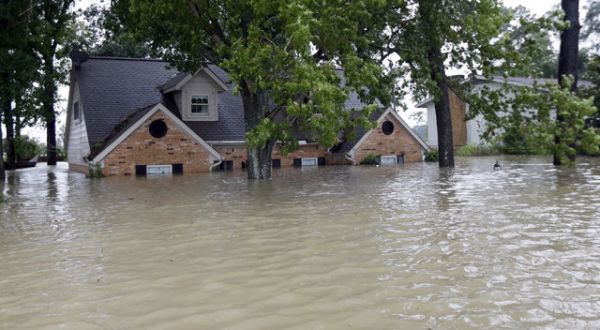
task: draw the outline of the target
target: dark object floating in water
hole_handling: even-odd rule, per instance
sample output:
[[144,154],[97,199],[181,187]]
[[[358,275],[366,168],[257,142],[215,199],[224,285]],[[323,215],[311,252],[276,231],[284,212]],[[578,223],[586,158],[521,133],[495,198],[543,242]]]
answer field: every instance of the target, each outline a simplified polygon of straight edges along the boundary
[[[37,163],[38,157],[39,156],[36,156],[28,161],[24,161],[18,162],[15,164],[15,168],[18,169],[28,168],[35,167]],[[5,168],[6,166],[7,165],[5,161]]]
[[498,160],[497,159],[493,167],[494,171],[502,169],[501,168],[501,166]]

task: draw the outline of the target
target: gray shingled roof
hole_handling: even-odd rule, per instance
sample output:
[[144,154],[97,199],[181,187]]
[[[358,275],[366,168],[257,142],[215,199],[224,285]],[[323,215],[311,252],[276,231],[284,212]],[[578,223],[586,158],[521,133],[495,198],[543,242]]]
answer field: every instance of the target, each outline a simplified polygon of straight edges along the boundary
[[156,60],[124,59],[118,58],[92,57],[75,70],[76,78],[79,83],[81,102],[83,108],[90,147],[105,140],[113,132],[115,127],[137,110],[157,104],[161,101],[162,95],[158,88],[178,71],[171,69],[167,69],[165,62]]
[[[505,81],[510,85],[523,86],[527,86],[532,87],[536,84],[542,86],[540,85],[553,84],[558,84],[557,79],[553,78],[543,78],[521,77],[509,77],[505,78],[501,76],[491,76],[491,81],[497,81],[495,82],[504,83]],[[590,87],[594,85],[591,81],[579,79],[578,82],[578,86],[583,87]],[[483,76],[475,76],[474,79],[475,81],[488,82],[490,81],[489,79]]]
[[[494,82],[500,84],[506,83],[513,86],[522,86],[533,87],[536,83],[539,87],[547,84],[558,84],[557,79],[551,78],[542,78],[520,77],[509,77],[505,78],[501,76],[494,76],[487,78],[483,76],[478,75],[463,81],[463,83],[476,83],[474,84],[490,83]],[[421,101],[416,103],[415,107],[420,108],[426,107],[433,102],[433,97],[429,97]],[[579,79],[578,82],[578,86],[588,88],[595,86],[591,81]]]
[[[90,147],[95,153],[99,152],[129,126],[135,118],[139,118],[156,104],[161,103],[180,119],[181,115],[170,95],[163,95],[160,91],[170,88],[186,77],[187,73],[168,68],[167,62],[159,60],[101,57],[92,57],[84,62],[74,71],[80,88],[80,92]],[[193,131],[206,141],[243,141],[245,137],[243,105],[240,96],[231,94],[232,88],[228,91],[219,94],[219,120],[212,122],[185,122]],[[343,142],[333,149],[337,152],[348,152],[366,131],[358,128],[355,139]],[[209,65],[208,68],[223,82],[232,87],[229,77],[227,73],[216,65]],[[364,106],[356,93],[352,93],[344,105],[348,109],[360,109]],[[384,111],[377,111],[371,119],[376,121]]]
[[[91,57],[88,61],[84,62],[75,72],[78,81],[90,146],[92,150],[96,144],[106,145],[106,142],[116,135],[115,128],[121,126],[134,113],[157,104],[162,103],[180,117],[179,113],[170,97],[165,97],[159,89],[185,75],[174,69],[169,69],[166,62],[158,60],[100,57]],[[240,97],[232,95],[230,91],[219,94],[219,120],[214,122],[186,122],[199,136],[208,141],[219,140],[235,141],[244,140],[244,124],[243,109]],[[224,82],[229,82],[229,78],[226,72],[214,65],[209,65],[209,69],[220,79]]]
[[189,73],[183,72],[178,72],[178,73],[172,76],[169,80],[159,87],[161,91],[164,91],[174,87],[189,75]]
[[[355,131],[353,139],[345,139],[340,143],[332,148],[330,149],[334,153],[338,153],[345,154],[349,152],[356,144],[368,131],[363,128],[362,126],[358,126]],[[370,121],[377,121],[382,115],[385,111],[382,109],[378,109],[380,110],[375,111],[371,114]],[[360,113],[356,111],[356,116],[360,115]]]

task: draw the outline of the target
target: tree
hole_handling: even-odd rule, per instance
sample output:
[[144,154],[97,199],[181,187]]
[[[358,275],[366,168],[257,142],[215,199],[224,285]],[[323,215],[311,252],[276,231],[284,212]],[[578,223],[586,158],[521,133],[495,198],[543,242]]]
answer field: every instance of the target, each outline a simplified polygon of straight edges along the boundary
[[16,166],[15,135],[20,131],[21,117],[23,101],[28,95],[26,91],[32,87],[38,65],[37,57],[33,50],[31,28],[35,24],[30,11],[30,3],[13,0],[3,1],[0,11],[0,24],[3,28],[0,33],[0,74],[2,78],[0,89],[1,110],[6,130],[6,138],[7,168],[13,170]]
[[[561,41],[558,65],[558,81],[559,85],[564,87],[567,82],[570,82],[570,89],[574,94],[577,90],[578,74],[579,35],[581,27],[579,20],[579,0],[561,0],[561,6],[564,12],[564,21],[568,24],[566,29],[561,32]],[[568,147],[564,147],[563,134],[567,128],[564,123],[568,121],[560,110],[557,114],[557,121],[559,125],[564,130],[559,130],[555,136],[555,142],[556,146],[554,154],[554,165],[561,165],[565,163],[565,155],[570,163],[575,160],[575,153],[571,152],[567,154],[563,151]]]
[[41,90],[40,101],[42,114],[46,127],[47,137],[46,141],[47,149],[48,165],[56,165],[57,161],[56,126],[56,112],[54,106],[56,100],[57,88],[58,84],[64,80],[66,76],[67,58],[68,49],[62,47],[68,35],[68,25],[73,16],[71,9],[74,0],[43,0],[31,9],[39,18],[41,23],[39,28],[35,33],[38,37],[36,42],[37,52],[39,52],[42,63],[41,70]]
[[596,108],[596,112],[588,121],[589,125],[600,129],[600,89],[597,87],[600,86],[600,55],[595,55],[590,61],[586,74],[585,78],[589,80],[593,85],[586,88],[578,88],[578,93],[585,97],[592,97],[594,100],[594,104]]
[[[497,0],[462,1],[458,0],[443,1],[439,0],[411,0],[407,1],[396,1],[395,7],[388,12],[389,29],[386,34],[390,37],[386,48],[400,57],[397,68],[400,75],[406,77],[404,87],[410,88],[419,100],[429,95],[434,97],[437,123],[440,167],[454,167],[454,158],[449,93],[450,89],[456,92],[462,87],[446,75],[446,68],[463,69],[471,73],[490,73],[496,59],[501,58],[504,39],[496,40],[501,28],[510,18],[503,14]],[[505,63],[512,62],[504,58]]]
[[[595,129],[585,124],[597,111],[593,103],[593,92],[577,93],[577,80],[581,64],[578,52],[579,31],[580,27],[578,20],[578,1],[563,0],[563,13],[556,24],[541,23],[540,27],[561,31],[561,47],[558,64],[558,78],[556,83],[535,84],[531,87],[512,87],[507,85],[504,89],[479,92],[479,98],[471,108],[484,115],[488,122],[488,129],[485,137],[489,141],[500,131],[506,145],[518,139],[521,147],[526,146],[527,153],[548,152],[553,153],[555,165],[573,165],[578,151],[590,154],[598,154],[600,139]],[[592,64],[590,74],[595,70]]]
[[585,28],[582,30],[581,37],[582,40],[590,40],[593,45],[593,47],[596,52],[600,51],[600,43],[598,39],[600,36],[600,0],[595,0],[589,2],[588,10],[584,22]]
[[[151,46],[154,51],[183,71],[194,72],[211,61],[227,70],[241,97],[244,109],[248,160],[248,179],[267,179],[271,177],[271,153],[277,142],[285,153],[299,146],[292,134],[292,127],[297,127],[324,146],[331,146],[337,142],[340,131],[353,132],[356,125],[372,127],[367,114],[377,106],[375,99],[383,105],[389,104],[391,79],[387,78],[378,62],[373,57],[374,50],[369,46],[370,36],[380,34],[375,28],[383,28],[383,24],[375,24],[385,3],[374,1],[348,1],[262,0],[249,1],[227,0],[159,0],[150,2],[139,0],[121,0],[115,2],[126,25]],[[350,92],[357,92],[368,105],[359,120],[353,121],[351,113],[343,107]],[[343,76],[336,69],[343,69]]]
[[[0,124],[0,177],[1,183],[4,183],[5,176],[4,157],[4,151],[2,137],[1,139],[2,133],[2,125]],[[0,121],[1,123],[2,117],[2,113],[0,113]]]
[[91,55],[102,56],[143,58],[150,56],[150,50],[145,43],[137,41],[132,33],[123,23],[120,16],[116,14],[124,10],[117,7],[122,5],[122,3],[113,2],[111,9],[94,3],[84,10],[78,12],[77,18],[71,25],[72,40],[70,42],[69,48],[74,49],[80,49]]
[[[539,20],[526,8],[522,6],[514,8],[503,8],[504,15],[510,15],[511,19],[502,27],[502,33],[503,37],[508,38],[512,47],[521,54],[530,53],[526,55],[529,60],[528,65],[530,76],[546,78],[557,78],[557,53],[552,45],[551,34],[551,30],[547,28],[542,24],[536,24]],[[550,18],[555,14],[549,11],[548,18]],[[498,72],[500,76],[504,72]]]

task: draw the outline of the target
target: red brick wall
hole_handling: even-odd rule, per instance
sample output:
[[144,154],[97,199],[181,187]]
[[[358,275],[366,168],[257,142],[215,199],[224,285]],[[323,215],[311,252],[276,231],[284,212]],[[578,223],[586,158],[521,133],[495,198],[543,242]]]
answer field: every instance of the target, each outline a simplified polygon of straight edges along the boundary
[[[150,118],[108,155],[104,160],[104,174],[108,176],[117,175],[135,175],[135,165],[183,164],[184,173],[209,172],[211,159],[210,152],[173,123],[168,116],[159,111]],[[389,120],[394,123],[394,132],[390,135],[384,135],[380,124],[363,142],[353,158],[359,163],[367,154],[382,155],[394,155],[405,154],[405,162],[416,162],[422,160],[422,150],[420,145],[414,137],[392,116],[388,115],[382,122]],[[327,164],[348,164],[343,158],[333,158],[322,146],[315,144],[301,145],[298,149],[284,157],[276,146],[271,158],[281,160],[281,166],[293,166],[293,158],[323,157],[327,158]],[[226,161],[234,161],[234,169],[240,169],[247,158],[247,148],[243,145],[214,146],[216,151],[220,153]],[[165,137],[158,139],[151,136],[149,132],[149,126],[151,122],[158,119],[164,120],[169,129]],[[87,168],[77,168],[73,166],[74,170],[87,172]]]
[[246,162],[247,156],[247,148],[243,145],[233,145],[231,146],[214,146],[213,148],[223,157],[224,161],[233,161],[234,165],[234,169],[242,169],[242,162]]
[[321,146],[317,144],[310,144],[306,145],[302,145],[296,150],[290,153],[285,156],[283,156],[278,148],[273,151],[272,156],[273,159],[281,159],[281,166],[293,166],[293,162],[294,158],[315,158],[326,157],[327,150]]
[[[282,155],[278,147],[275,147],[272,153],[272,159],[281,159],[281,166],[293,166],[293,158],[326,157],[327,153],[326,149],[325,149],[319,145],[313,144],[299,146],[298,150],[293,151],[286,156]],[[247,150],[245,146],[241,145],[235,146],[214,146],[214,149],[222,155],[225,161],[234,161],[234,169],[242,169],[242,162],[246,162],[247,158]]]
[[[418,162],[422,161],[422,147],[418,142],[402,124],[392,115],[388,114],[375,130],[369,134],[359,147],[354,156],[355,162],[361,162],[367,155],[372,154],[376,156],[385,155],[395,155],[404,154],[405,162]],[[385,135],[382,130],[382,123],[389,120],[394,124],[394,132],[390,135]]]
[[[135,165],[153,165],[182,163],[184,173],[209,172],[211,157],[209,151],[182,130],[163,112],[159,111],[150,118],[110,153],[104,160],[104,175],[108,176],[117,175],[135,175]],[[158,119],[163,119],[169,129],[165,137],[159,138],[153,138],[149,132],[149,126],[151,122]]]

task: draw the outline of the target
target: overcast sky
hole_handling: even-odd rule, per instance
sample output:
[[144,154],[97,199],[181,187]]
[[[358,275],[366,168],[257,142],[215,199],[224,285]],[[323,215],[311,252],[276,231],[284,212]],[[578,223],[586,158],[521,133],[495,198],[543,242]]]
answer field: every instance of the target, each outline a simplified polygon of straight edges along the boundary
[[[505,6],[514,7],[520,5],[525,7],[537,15],[542,15],[561,2],[558,0],[504,0]],[[68,86],[63,86],[59,88],[59,95],[63,101],[57,104],[56,109],[60,111],[59,120],[59,127],[63,126],[66,118],[64,109],[66,106],[66,99],[68,95]],[[25,129],[25,134],[29,135],[41,141],[45,141],[45,130],[40,127],[35,127],[31,128]],[[77,9],[82,9],[94,3],[103,4],[109,3],[107,0],[76,0],[75,5]],[[410,107],[410,110],[402,114],[405,120],[409,122],[412,126],[417,123],[411,118],[411,114],[418,110],[413,109],[415,108]]]
[[554,5],[560,4],[560,0],[504,0],[505,5],[509,7],[515,7],[520,5],[528,8],[529,10],[538,15],[541,15],[550,10]]

